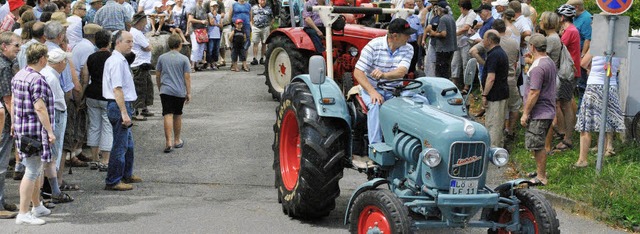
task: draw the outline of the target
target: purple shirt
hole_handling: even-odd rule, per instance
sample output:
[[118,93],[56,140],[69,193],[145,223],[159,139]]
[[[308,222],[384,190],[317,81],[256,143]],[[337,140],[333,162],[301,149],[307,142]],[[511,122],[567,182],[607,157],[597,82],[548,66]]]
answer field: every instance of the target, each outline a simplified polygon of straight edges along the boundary
[[556,90],[556,78],[557,70],[554,62],[549,57],[545,56],[534,61],[530,68],[528,73],[529,77],[529,87],[526,91],[526,95],[528,96],[530,90],[540,90],[540,94],[530,113],[530,119],[553,119],[555,116]]
[[[20,136],[28,136],[41,141],[44,149],[41,156],[42,161],[51,162],[51,151],[48,139],[48,134],[37,116],[34,105],[39,100],[43,100],[49,114],[49,119],[52,124],[54,121],[54,101],[53,94],[49,86],[44,77],[38,72],[27,66],[16,74],[12,81],[12,89],[14,97],[13,106],[14,104],[14,116],[15,120],[14,125],[17,149],[20,149],[21,143]],[[18,150],[21,158],[31,157],[36,155],[29,155]]]
[[311,6],[318,6],[317,0],[308,0],[304,5],[303,11],[302,13],[303,19],[309,17],[311,18],[314,23],[317,27],[322,27],[323,25],[322,21],[318,13],[313,11],[307,11],[307,8]]

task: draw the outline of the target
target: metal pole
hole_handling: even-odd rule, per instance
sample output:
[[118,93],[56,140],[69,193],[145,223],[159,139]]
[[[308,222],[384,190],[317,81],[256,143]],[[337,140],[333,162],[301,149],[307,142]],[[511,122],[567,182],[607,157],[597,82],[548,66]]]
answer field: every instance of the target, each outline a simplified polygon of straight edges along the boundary
[[332,37],[332,29],[331,27],[333,22],[331,22],[327,25],[325,25],[326,51],[326,55],[327,67],[326,72],[327,70],[327,76],[332,79],[334,79],[333,68],[333,56]]
[[615,27],[615,22],[618,17],[614,15],[608,16],[609,24],[609,35],[608,37],[609,43],[607,46],[607,50],[605,53],[606,59],[605,72],[604,93],[602,103],[602,107],[600,129],[598,141],[598,150],[596,168],[597,175],[600,175],[602,169],[603,157],[604,146],[605,142],[606,128],[608,107],[609,91],[610,84],[609,84],[611,75],[612,73],[611,68],[611,64],[613,56],[614,37]]

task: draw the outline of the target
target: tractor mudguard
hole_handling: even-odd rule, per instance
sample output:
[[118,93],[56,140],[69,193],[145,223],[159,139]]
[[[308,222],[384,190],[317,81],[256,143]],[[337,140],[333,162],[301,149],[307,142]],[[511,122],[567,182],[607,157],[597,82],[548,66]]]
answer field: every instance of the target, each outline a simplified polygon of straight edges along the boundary
[[316,51],[314,45],[307,33],[305,33],[302,27],[296,27],[292,28],[279,28],[271,32],[266,40],[268,44],[272,38],[280,35],[288,37],[294,44],[296,48],[301,49],[312,51]]
[[514,180],[508,181],[498,186],[494,189],[494,191],[502,194],[504,192],[506,192],[512,190],[519,185],[524,183],[531,184],[531,182],[527,180],[523,179],[516,179]]
[[[292,81],[300,80],[306,83],[310,90],[317,108],[317,113],[323,117],[331,117],[343,119],[348,126],[351,127],[351,117],[348,110],[345,98],[340,89],[333,79],[327,77],[323,84],[313,84],[308,74],[296,76]],[[333,103],[323,104],[322,99],[333,99]]]
[[352,205],[357,196],[363,192],[374,189],[383,184],[387,184],[390,182],[383,178],[375,178],[360,185],[353,193],[348,202],[347,207],[345,213],[344,225],[347,225],[348,223],[350,211]]

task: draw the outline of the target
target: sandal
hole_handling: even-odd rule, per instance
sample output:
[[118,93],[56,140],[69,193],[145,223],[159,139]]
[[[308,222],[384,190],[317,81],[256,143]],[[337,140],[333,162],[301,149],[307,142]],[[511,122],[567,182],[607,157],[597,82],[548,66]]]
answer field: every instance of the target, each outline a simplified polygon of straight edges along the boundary
[[167,146],[164,150],[163,152],[166,153],[168,153],[172,152],[172,147],[171,146]]
[[140,121],[145,121],[148,119],[144,116],[140,115],[137,115],[130,118],[133,120]]
[[108,164],[103,164],[101,163],[98,168],[98,171],[103,172],[109,171],[108,170]]
[[[60,190],[63,191],[76,191],[80,189],[80,187],[78,185],[64,182],[62,182],[62,184],[60,186]],[[53,195],[52,196],[53,198]]]
[[588,167],[588,162],[582,162],[584,163],[577,162],[572,166],[575,168],[584,168]]
[[251,70],[247,67],[243,67],[242,70],[248,72]]
[[84,162],[75,157],[70,158],[72,159],[66,161],[66,163],[68,166],[75,167],[87,167],[90,165],[86,162]]
[[177,148],[182,148],[184,146],[184,142],[182,139],[180,143],[175,145],[174,147]]
[[559,143],[559,144],[554,147],[554,150],[561,151],[559,152],[565,151],[571,149],[572,149],[573,145],[572,144],[567,142],[563,140],[563,141]]
[[558,127],[552,127],[552,129],[554,133],[553,132],[553,137],[555,140],[559,140],[563,141],[564,137],[565,137],[565,133],[561,133],[557,128]]
[[89,163],[90,165],[90,170],[97,170],[103,167],[105,167],[105,165],[103,163],[99,162],[93,162]]
[[540,179],[536,178],[533,178],[533,179],[529,181],[529,186],[546,186],[546,183],[543,183]]
[[76,154],[76,158],[80,160],[80,161],[87,162],[92,162],[92,159],[91,159],[87,157],[82,153],[81,153],[77,155]]
[[469,91],[468,89],[464,89],[460,91],[461,95],[467,95]]
[[44,206],[49,209],[52,209],[56,207],[55,203],[54,203],[51,201],[44,201],[43,199],[42,203],[43,201],[43,206]]
[[51,201],[56,204],[62,203],[66,203],[74,201],[74,199],[69,195],[65,193],[62,193],[57,196],[53,195],[51,195]]
[[537,176],[537,172],[530,172],[526,174],[528,178],[535,178]]

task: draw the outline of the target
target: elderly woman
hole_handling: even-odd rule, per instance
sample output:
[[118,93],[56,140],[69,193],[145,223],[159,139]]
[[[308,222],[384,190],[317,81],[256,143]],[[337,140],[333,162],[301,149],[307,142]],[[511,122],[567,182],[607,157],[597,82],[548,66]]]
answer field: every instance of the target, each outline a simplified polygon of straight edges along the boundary
[[[456,30],[457,48],[454,52],[452,60],[451,71],[451,80],[458,85],[463,82],[460,82],[460,78],[463,78],[464,70],[469,59],[469,50],[471,46],[469,42],[469,30],[474,26],[473,23],[477,15],[473,10],[472,4],[470,0],[460,0],[459,5],[461,13],[456,22]],[[468,89],[465,89],[461,92],[468,92]]]
[[207,18],[208,20],[207,12],[203,5],[203,0],[197,0],[196,4],[193,8],[188,14],[188,22],[192,28],[190,37],[192,46],[191,57],[191,66],[192,70],[197,71],[201,70],[198,64],[202,61],[204,52],[206,48],[207,44],[206,42],[198,43],[196,39],[196,30],[202,30],[207,28]]
[[83,24],[82,19],[86,14],[86,4],[75,4],[73,8],[73,15],[67,17],[67,21],[69,24],[66,31],[66,35],[69,41],[69,48],[72,50],[76,43],[79,43],[83,38],[83,28],[82,30]]
[[[12,99],[13,105],[14,135],[16,139],[16,144],[22,163],[26,168],[25,174],[20,185],[20,200],[19,213],[16,218],[16,224],[43,225],[45,221],[37,217],[49,215],[51,211],[44,207],[40,199],[38,186],[42,181],[43,162],[52,162],[52,151],[51,147],[56,139],[52,127],[53,116],[54,110],[54,100],[52,92],[44,77],[39,73],[47,64],[47,48],[44,44],[35,43],[27,48],[27,67],[19,71],[12,80],[13,95]],[[27,151],[26,143],[29,139],[36,143],[41,143],[40,147]],[[29,213],[29,205],[34,206]]]
[[[579,158],[574,166],[580,168],[588,166],[588,155],[591,142],[591,132],[599,131],[602,117],[601,110],[604,94],[605,80],[608,71],[605,69],[606,57],[602,56],[597,56],[593,57],[590,53],[586,53],[582,59],[581,66],[586,69],[589,75],[586,88],[577,117],[575,129],[580,132],[580,149]],[[623,132],[625,127],[619,100],[617,85],[617,74],[622,60],[614,57],[611,62],[609,86],[609,94],[607,102],[608,109],[607,114],[607,122],[605,127],[606,137],[604,151],[604,156],[611,156],[615,154],[613,146],[613,132]]]

